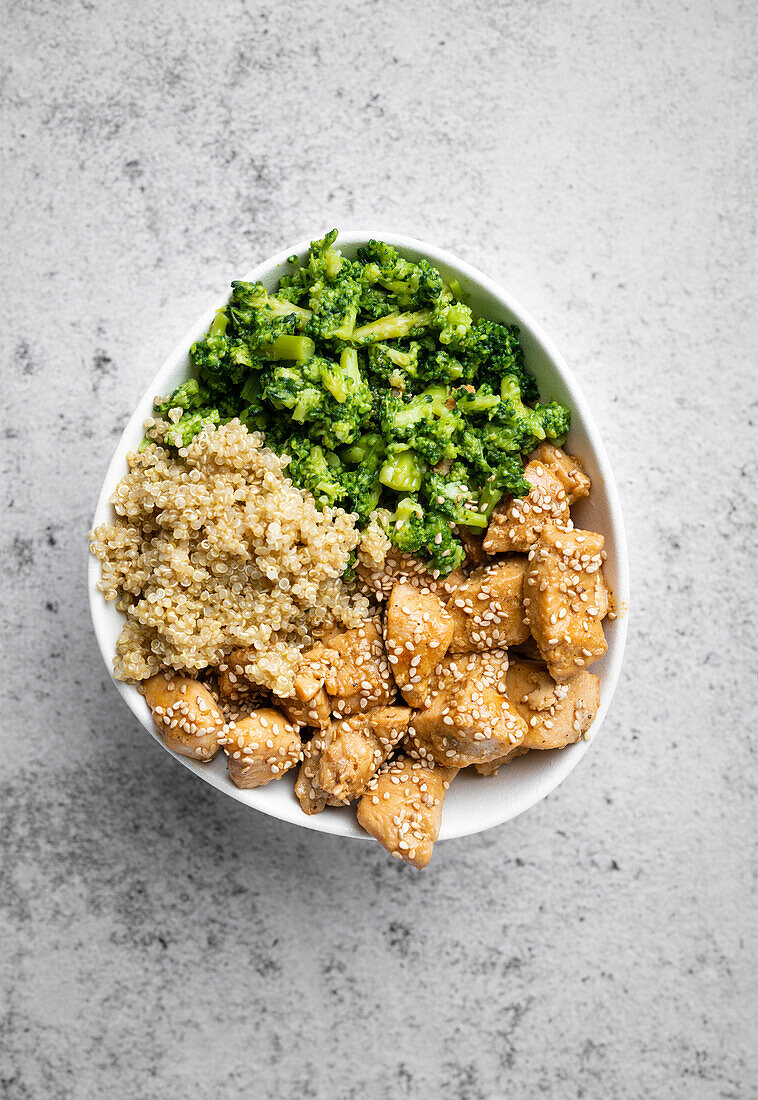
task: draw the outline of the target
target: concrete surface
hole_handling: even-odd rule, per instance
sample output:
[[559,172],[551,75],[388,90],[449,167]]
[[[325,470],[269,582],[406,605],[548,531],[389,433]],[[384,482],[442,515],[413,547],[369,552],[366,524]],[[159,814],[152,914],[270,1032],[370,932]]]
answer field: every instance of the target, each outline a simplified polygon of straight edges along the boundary
[[[746,3],[555,0],[419,3],[4,2],[3,7],[3,528],[3,842],[0,1094],[20,1098],[428,1097],[433,1098],[749,1098],[758,1094],[755,881],[755,326],[756,6]],[[523,818],[487,834],[443,845],[420,876],[373,847],[317,836],[252,814],[206,789],[147,740],[113,690],[92,639],[85,600],[85,530],[105,465],[135,399],[174,342],[229,279],[288,242],[331,224],[392,226],[446,245],[500,279],[553,333],[586,388],[618,471],[633,551],[634,607],[626,673],[602,739],[561,789]]]

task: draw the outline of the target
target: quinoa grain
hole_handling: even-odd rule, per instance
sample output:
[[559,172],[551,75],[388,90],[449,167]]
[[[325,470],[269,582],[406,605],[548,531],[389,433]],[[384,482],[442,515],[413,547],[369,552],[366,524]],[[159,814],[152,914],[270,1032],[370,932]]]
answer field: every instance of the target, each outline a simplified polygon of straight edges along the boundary
[[111,498],[117,519],[90,532],[91,550],[102,564],[101,590],[128,618],[118,640],[114,668],[117,679],[141,682],[166,667],[192,672],[221,664],[233,648],[246,647],[258,655],[245,669],[252,681],[284,697],[291,694],[300,652],[333,627],[354,628],[369,616],[369,602],[341,579],[349,558],[359,539],[354,517],[340,509],[318,511],[310,494],[295,488],[286,476],[287,461],[265,447],[261,436],[234,420],[218,428],[208,427],[178,454],[160,445],[169,423],[158,421],[150,433],[155,442],[141,453],[128,454],[128,471]]

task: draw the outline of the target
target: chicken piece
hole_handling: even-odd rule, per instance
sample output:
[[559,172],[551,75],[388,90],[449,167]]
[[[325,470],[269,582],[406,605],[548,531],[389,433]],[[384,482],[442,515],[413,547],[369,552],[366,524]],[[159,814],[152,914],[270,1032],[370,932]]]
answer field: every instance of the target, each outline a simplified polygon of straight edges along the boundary
[[331,638],[328,644],[318,643],[304,656],[299,665],[295,679],[295,691],[301,702],[311,702],[324,687],[329,697],[333,713],[336,717],[344,717],[372,707],[391,704],[395,697],[396,689],[384,648],[378,620],[371,620],[356,628]]
[[437,694],[427,708],[415,713],[407,737],[408,754],[427,760],[432,759],[438,764],[460,768],[504,757],[522,743],[527,731],[527,725],[507,697],[475,669]]
[[489,554],[512,551],[526,552],[534,545],[544,524],[551,520],[564,526],[570,525],[569,503],[566,492],[557,476],[542,462],[534,460],[529,462],[524,471],[524,477],[533,486],[527,497],[511,499],[497,506],[492,514],[483,543],[483,549]]
[[377,840],[392,855],[418,868],[424,868],[430,861],[434,844],[439,834],[444,798],[451,782],[457,773],[458,768],[438,766],[401,756],[384,767],[371,781],[357,808],[358,823]]
[[431,673],[447,651],[453,636],[453,620],[439,598],[431,592],[423,592],[407,583],[400,582],[395,585],[388,601],[385,620],[385,636],[388,658],[394,678],[406,701],[412,706],[421,706]]
[[569,505],[573,505],[576,501],[589,495],[591,487],[591,480],[585,473],[578,457],[567,453],[560,448],[544,441],[532,455],[532,459],[541,462],[560,482],[565,492]]
[[448,653],[433,670],[426,687],[424,697],[415,709],[427,709],[438,695],[470,677],[480,684],[493,687],[502,694],[506,693],[505,676],[509,661],[507,651],[503,649],[462,655],[452,655]]
[[323,730],[314,734],[310,741],[303,745],[303,759],[294,788],[302,809],[306,814],[311,815],[322,812],[327,805],[338,806],[343,804],[342,800],[331,796],[321,788],[317,780],[317,775],[320,767],[322,751],[325,746],[323,738],[327,731]]
[[525,579],[525,612],[534,638],[551,675],[555,680],[562,681],[602,656],[607,648],[602,626],[602,619],[608,611],[609,596],[601,565],[605,557],[603,536],[595,532],[579,530],[568,531],[549,522],[544,527],[539,541],[530,554]]
[[349,802],[360,796],[383,763],[388,759],[408,728],[411,712],[406,706],[382,707],[335,722],[322,736],[319,763],[314,777],[318,787],[328,795],[342,802]]
[[241,647],[231,651],[222,663],[218,666],[217,673],[218,688],[220,697],[230,702],[239,702],[252,692],[260,690],[248,677],[246,673],[246,666],[255,656],[255,651],[250,648]]
[[499,768],[510,763],[518,757],[526,754],[531,750],[523,745],[514,749],[505,756],[482,764],[476,764],[475,769],[477,773],[483,776],[488,776],[497,774]]
[[151,710],[156,730],[164,739],[167,747],[180,754],[201,761],[209,761],[216,755],[225,729],[224,717],[214,698],[204,685],[195,680],[167,672],[161,672],[146,681],[141,689]]
[[390,595],[394,586],[398,582],[406,583],[423,591],[430,591],[437,595],[444,601],[456,585],[465,579],[465,573],[458,568],[442,578],[436,570],[429,572],[424,562],[416,556],[406,554],[393,547],[389,552],[381,569],[372,569],[366,563],[359,561],[356,571],[359,578],[375,599],[381,602]]
[[446,605],[454,623],[454,632],[450,647],[450,653],[461,653],[498,648],[520,644],[528,637],[529,631],[524,619],[523,596],[523,581],[527,560],[522,557],[514,557],[507,560],[496,562],[475,571],[453,591]]
[[517,660],[512,662],[506,674],[506,681],[509,697],[529,728],[521,747],[537,750],[560,749],[579,740],[588,730],[597,714],[600,698],[598,677],[583,670],[561,683],[556,683],[541,663]]
[[303,702],[295,695],[287,697],[277,697],[277,702],[289,721],[298,731],[303,727],[325,728],[331,722],[331,706],[325,689],[321,686],[307,702]]
[[275,779],[279,779],[302,759],[302,745],[298,733],[280,712],[271,708],[261,708],[234,722],[229,722],[224,744],[230,778],[238,788],[251,789],[264,785]]

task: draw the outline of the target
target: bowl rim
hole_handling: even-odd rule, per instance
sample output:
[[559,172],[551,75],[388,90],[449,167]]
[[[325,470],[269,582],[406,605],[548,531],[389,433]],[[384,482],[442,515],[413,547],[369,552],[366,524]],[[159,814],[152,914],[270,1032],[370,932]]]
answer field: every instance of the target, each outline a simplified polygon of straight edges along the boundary
[[[379,238],[398,249],[420,252],[435,266],[447,267],[495,298],[552,362],[565,387],[572,410],[580,415],[592,452],[603,480],[608,512],[608,526],[613,533],[616,571],[614,593],[617,615],[614,636],[605,656],[600,707],[592,726],[592,740],[578,742],[553,754],[552,768],[532,779],[529,795],[504,801],[490,814],[471,814],[472,820],[446,830],[444,813],[439,840],[454,839],[482,832],[517,817],[547,797],[579,763],[600,732],[620,678],[628,630],[629,598],[629,559],[622,508],[613,470],[603,441],[588,402],[560,350],[530,313],[498,282],[455,254],[418,238],[377,227],[372,230],[350,229],[339,232],[339,244],[344,248]],[[229,781],[225,769],[222,777],[202,764],[172,751],[155,731],[147,704],[134,685],[115,680],[112,673],[112,646],[106,626],[106,613],[109,607],[97,585],[100,575],[100,562],[88,553],[88,589],[90,613],[100,652],[113,684],[141,725],[161,747],[197,776],[224,794],[273,818],[311,830],[358,839],[373,839],[358,826],[354,813],[348,819],[342,809],[315,815],[305,815],[294,797],[282,807],[255,803],[255,791],[241,791]],[[192,344],[206,332],[217,310],[228,303],[228,286],[173,347],[140,397],[116,445],[99,491],[90,529],[112,517],[109,497],[125,471],[125,459],[146,415],[142,408],[148,397],[162,391],[160,387],[187,355]],[[289,255],[302,255],[317,236],[309,236],[258,263],[243,279],[247,281],[263,280],[285,264]]]

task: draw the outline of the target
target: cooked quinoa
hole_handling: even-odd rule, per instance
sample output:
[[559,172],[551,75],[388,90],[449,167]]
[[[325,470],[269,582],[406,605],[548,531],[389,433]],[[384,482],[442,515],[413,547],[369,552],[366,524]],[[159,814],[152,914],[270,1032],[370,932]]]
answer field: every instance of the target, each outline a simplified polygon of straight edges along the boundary
[[318,511],[311,495],[294,487],[286,475],[287,458],[279,457],[263,445],[262,437],[235,420],[215,429],[210,426],[177,453],[159,445],[170,424],[159,420],[150,433],[159,441],[127,457],[129,471],[110,498],[118,518],[90,533],[91,549],[102,563],[101,591],[128,616],[117,643],[114,669],[117,679],[140,682],[166,667],[192,672],[219,665],[231,650],[247,646],[258,655],[245,671],[252,681],[283,697],[292,693],[295,669],[302,649],[337,624],[352,629],[369,616],[369,601],[341,579],[360,537],[352,515],[334,507]]

